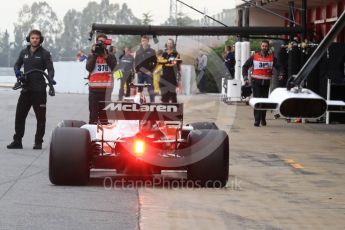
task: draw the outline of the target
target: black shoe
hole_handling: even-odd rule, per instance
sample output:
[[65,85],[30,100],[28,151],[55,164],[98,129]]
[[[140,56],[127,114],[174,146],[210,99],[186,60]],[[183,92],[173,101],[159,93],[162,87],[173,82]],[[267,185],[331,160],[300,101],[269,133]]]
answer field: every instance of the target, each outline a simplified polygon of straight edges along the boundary
[[261,123],[262,126],[266,126],[267,125],[266,120],[262,120]]
[[17,141],[13,141],[13,142],[8,145],[7,144],[7,149],[23,149],[22,143]]
[[42,149],[42,144],[40,143],[35,143],[33,147],[33,149]]
[[259,127],[260,126],[260,122],[259,121],[255,121],[254,124],[255,127]]

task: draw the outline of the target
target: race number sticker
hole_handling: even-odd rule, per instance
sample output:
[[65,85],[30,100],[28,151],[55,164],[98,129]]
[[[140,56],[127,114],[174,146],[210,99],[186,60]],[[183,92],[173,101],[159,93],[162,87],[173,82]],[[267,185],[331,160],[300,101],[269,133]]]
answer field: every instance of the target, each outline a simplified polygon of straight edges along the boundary
[[97,73],[107,73],[111,72],[110,67],[106,64],[96,64],[95,67],[94,71],[92,72]]
[[258,61],[254,61],[254,69],[272,69],[273,65],[273,62],[266,62]]

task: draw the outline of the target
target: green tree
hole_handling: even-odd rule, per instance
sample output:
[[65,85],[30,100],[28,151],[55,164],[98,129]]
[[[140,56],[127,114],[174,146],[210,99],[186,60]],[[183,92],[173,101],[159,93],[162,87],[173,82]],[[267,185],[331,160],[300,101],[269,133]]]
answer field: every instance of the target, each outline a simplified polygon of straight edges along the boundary
[[[108,0],[102,0],[100,4],[93,2],[89,2],[86,8],[83,9],[81,18],[80,23],[80,28],[82,40],[81,43],[83,49],[89,49],[91,43],[87,39],[93,23],[116,24],[139,24],[140,20],[134,16],[131,10],[125,2],[122,6],[118,4],[110,4]],[[128,36],[117,36],[113,38],[117,46],[122,43],[131,43],[131,39],[128,38]]]
[[196,20],[191,19],[190,17],[181,12],[180,11],[177,15],[176,19],[173,17],[169,17],[163,24],[163,25],[176,26],[186,26],[195,25],[199,25],[200,23]]
[[11,64],[11,53],[9,38],[9,34],[7,30],[3,33],[0,33],[0,66],[4,67],[5,66],[10,66]]
[[185,26],[192,25],[194,21],[191,18],[180,12],[181,13],[178,13],[176,21],[176,25],[179,26]]
[[[130,9],[126,3],[123,3],[121,7],[117,14],[116,24],[121,24],[130,25],[132,24],[137,25],[141,23],[141,20],[134,16],[131,9]],[[139,36],[121,35],[119,35],[115,37],[115,39],[116,45],[119,50],[123,50],[125,46],[126,47],[134,47],[138,45],[140,41],[140,40]],[[151,16],[147,17],[150,18]]]
[[147,12],[142,14],[143,15],[142,24],[145,25],[149,25],[153,22],[152,15],[151,16],[150,12]]
[[53,59],[55,59],[58,53],[58,49],[56,45],[56,40],[61,32],[62,25],[53,9],[45,2],[35,2],[30,6],[25,4],[21,10],[20,10],[18,19],[14,29],[15,39],[15,48],[17,49],[23,47],[23,42],[25,45],[25,38],[31,29],[39,29],[44,37],[44,45],[48,50],[52,52]]
[[237,40],[236,36],[232,36],[222,45],[217,47],[213,47],[208,55],[208,60],[207,69],[205,75],[207,83],[207,92],[215,92],[219,93],[221,89],[221,78],[225,76],[227,71],[223,61],[223,57],[224,49],[226,45],[234,45]]
[[81,15],[80,24],[78,25],[80,29],[80,36],[81,42],[80,40],[80,45],[82,49],[89,49],[90,47],[90,41],[88,41],[89,35],[89,33],[91,29],[91,25],[94,23],[102,23],[102,22],[99,16],[100,14],[100,8],[98,3],[93,1],[94,2],[89,2],[87,6],[83,9]]
[[[69,60],[76,55],[77,50],[82,50],[86,53],[90,48],[92,42],[88,41],[92,23],[113,24],[141,24],[141,20],[134,16],[131,10],[126,3],[121,5],[112,3],[108,0],[103,0],[99,3],[92,1],[81,11],[70,10],[66,13],[62,21],[59,21],[56,15],[50,6],[45,2],[35,2],[31,5],[24,5],[20,11],[18,17],[14,30],[14,52],[18,53],[26,44],[25,38],[31,29],[40,29],[45,39],[43,46],[52,52],[54,60]],[[139,43],[139,36],[130,36],[121,35],[117,36],[109,36],[114,39],[114,44],[119,50],[125,46],[133,47]]]
[[140,24],[140,19],[139,19],[136,17],[134,15],[132,11],[128,6],[126,3],[123,3],[121,7],[117,13],[116,22],[116,24],[124,24],[128,25],[133,24]]
[[223,58],[223,54],[224,52],[225,46],[229,45],[232,46],[237,42],[237,38],[234,36],[230,36],[224,44],[220,46],[212,48],[215,53],[218,57]]
[[175,18],[171,17],[169,17],[163,24],[163,25],[176,26],[177,22]]
[[58,48],[59,46],[59,52],[60,60],[74,60],[76,55],[77,51],[81,49],[81,42],[82,38],[80,30],[80,26],[81,13],[73,9],[74,10],[69,10],[65,15],[63,19],[63,23],[64,27],[62,35],[58,38],[57,43]]

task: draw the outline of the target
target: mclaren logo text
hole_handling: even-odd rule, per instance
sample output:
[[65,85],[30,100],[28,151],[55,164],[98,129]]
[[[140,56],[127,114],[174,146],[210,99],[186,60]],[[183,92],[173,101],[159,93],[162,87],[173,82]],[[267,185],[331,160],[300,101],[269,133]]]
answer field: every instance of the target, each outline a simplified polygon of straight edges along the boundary
[[120,104],[110,103],[112,104],[108,104],[103,110],[110,111],[115,111],[134,112],[178,112],[178,106],[176,105],[161,105],[157,104],[151,105],[128,104]]

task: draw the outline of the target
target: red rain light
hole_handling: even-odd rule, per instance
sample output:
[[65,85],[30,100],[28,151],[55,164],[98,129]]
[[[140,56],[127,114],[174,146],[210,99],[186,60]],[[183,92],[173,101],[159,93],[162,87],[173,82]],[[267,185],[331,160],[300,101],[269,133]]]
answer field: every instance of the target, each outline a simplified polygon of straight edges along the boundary
[[137,157],[139,157],[143,156],[145,149],[145,142],[142,140],[135,140],[134,143],[134,152]]

